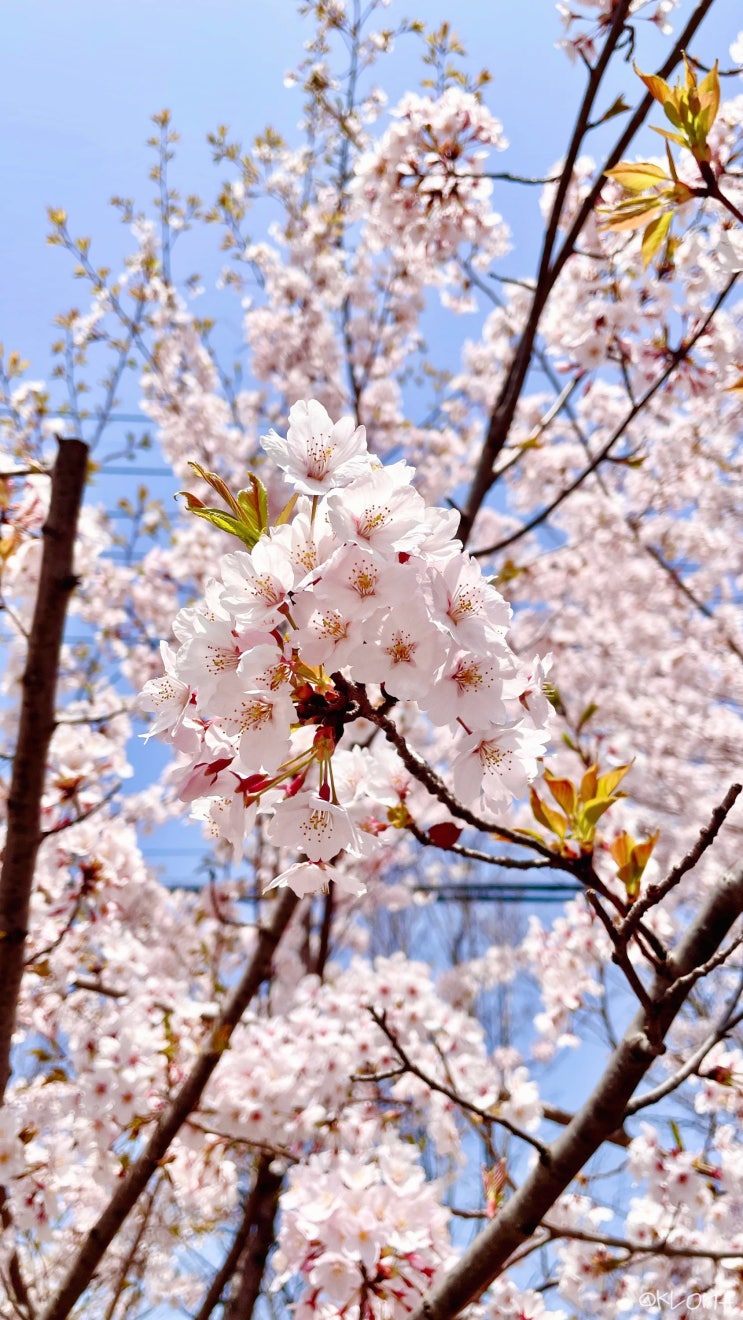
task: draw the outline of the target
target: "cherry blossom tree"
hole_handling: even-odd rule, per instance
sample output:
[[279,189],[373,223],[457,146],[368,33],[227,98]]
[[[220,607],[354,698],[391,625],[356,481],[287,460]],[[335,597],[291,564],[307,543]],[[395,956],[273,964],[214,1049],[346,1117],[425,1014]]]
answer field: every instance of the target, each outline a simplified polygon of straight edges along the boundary
[[[0,882],[0,1315],[3,1320],[280,1315],[361,1320],[597,1316],[743,1308],[740,1147],[743,1094],[740,767],[743,746],[740,507],[743,346],[736,281],[743,266],[743,97],[736,95],[743,34],[724,52],[707,50],[704,21],[714,1],[602,0],[559,6],[577,91],[563,156],[535,180],[495,165],[507,145],[508,113],[484,72],[473,76],[453,28],[404,19],[382,0],[306,0],[304,57],[287,80],[304,99],[296,142],[266,128],[247,150],[222,127],[209,137],[223,180],[211,205],[172,184],[177,136],[167,112],[155,116],[154,211],[117,199],[133,248],[114,277],[53,208],[50,241],[69,253],[90,291],[90,311],[62,314],[51,385],[29,380],[18,352],[2,359],[0,601],[9,644],[3,683],[3,867]],[[105,449],[120,400],[135,391],[181,500],[174,514],[141,486],[115,523],[97,501],[95,480],[123,457]],[[245,361],[230,369],[180,254],[203,223],[225,249],[219,296],[241,307]],[[204,884],[164,885],[145,857],[147,831],[189,817],[201,827],[212,870]],[[540,198],[544,232],[535,270],[513,273],[508,207],[514,188]],[[383,79],[396,46],[422,62],[418,86],[388,108]],[[125,787],[154,736],[169,748],[165,773]],[[444,365],[425,346],[434,300],[455,348]],[[660,35],[664,59],[652,74],[644,51]]]

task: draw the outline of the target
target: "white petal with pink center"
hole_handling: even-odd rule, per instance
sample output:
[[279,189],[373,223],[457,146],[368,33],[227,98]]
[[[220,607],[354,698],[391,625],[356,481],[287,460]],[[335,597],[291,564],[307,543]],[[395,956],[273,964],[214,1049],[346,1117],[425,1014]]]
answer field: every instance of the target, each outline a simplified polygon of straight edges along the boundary
[[455,724],[460,721],[470,729],[485,728],[506,718],[506,708],[502,699],[504,678],[514,671],[504,646],[501,658],[481,655],[475,652],[460,652],[449,662],[422,703],[433,723],[438,725]]
[[143,738],[145,743],[154,735],[167,730],[174,734],[184,720],[191,697],[190,687],[179,678],[176,655],[166,641],[161,641],[160,647],[165,673],[162,677],[150,680],[144,685],[142,692],[142,703],[146,709],[154,710],[156,714],[155,720]]
[[266,887],[270,890],[277,888],[291,888],[298,898],[327,891],[330,883],[335,883],[342,892],[357,896],[363,895],[366,891],[366,887],[361,880],[346,870],[340,870],[325,863],[301,862],[293,864]]
[[283,689],[288,692],[288,688],[292,675],[292,666],[285,653],[273,638],[270,642],[256,646],[244,652],[239,661],[237,672],[242,688],[251,691],[266,691],[277,692]]
[[342,491],[331,492],[327,500],[329,517],[332,528],[343,541],[349,541],[383,553],[415,547],[417,530],[424,519],[425,505],[421,496],[410,483],[415,471],[402,461],[391,466],[378,468],[366,479],[359,481]]
[[284,620],[284,614],[279,611],[294,583],[294,571],[286,547],[266,537],[262,537],[251,552],[237,552],[222,557],[221,574],[225,589],[221,594],[221,603],[240,623],[270,630]]
[[530,782],[536,777],[539,769],[538,759],[543,756],[548,738],[546,731],[535,729],[528,724],[522,723],[513,728],[494,728],[486,734],[478,733],[467,737],[452,766],[456,794],[463,803],[470,805],[479,801],[492,810],[499,810],[509,805],[511,801],[525,796]]
[[434,683],[436,673],[446,661],[449,649],[445,635],[432,623],[426,611],[415,603],[403,609],[392,610],[384,619],[376,639],[368,641],[353,657],[354,674],[364,682],[382,683],[391,695],[405,699],[412,698],[424,702]]
[[345,486],[368,471],[370,462],[367,450],[365,427],[356,425],[353,417],[347,416],[334,424],[323,406],[315,400],[297,402],[290,410],[287,437],[283,438],[273,430],[261,438],[263,449],[285,473],[299,492],[311,495],[322,494],[334,487]]
[[208,797],[196,799],[192,806],[192,817],[202,821],[209,835],[216,841],[225,842],[230,845],[235,858],[239,857],[242,851],[245,835],[254,827],[257,811],[256,804],[249,796],[238,791],[228,797]]
[[294,706],[286,689],[274,691],[258,691],[242,693],[231,706],[222,713],[220,722],[227,733],[239,739],[237,768],[249,774],[262,770],[270,773],[276,770],[289,753],[291,724],[295,716]]
[[343,545],[323,568],[321,580],[314,589],[317,599],[325,598],[339,609],[351,612],[357,617],[366,618],[377,609],[401,603],[415,591],[416,575],[414,569],[374,553],[357,545]]
[[335,804],[325,801],[316,793],[303,793],[279,803],[267,831],[267,836],[273,843],[301,849],[313,863],[329,861],[344,849],[356,849],[357,837],[356,828],[345,809]]
[[229,701],[238,687],[237,672],[241,658],[247,647],[266,641],[270,634],[255,629],[243,630],[236,629],[230,616],[198,615],[193,620],[195,632],[181,645],[178,655],[178,670],[180,677],[189,683],[197,692],[198,707],[202,714],[208,714],[211,706]]
[[324,603],[322,591],[319,595],[309,590],[297,598],[292,615],[300,626],[291,636],[291,644],[299,649],[303,661],[310,666],[323,665],[330,674],[344,667],[361,643],[366,626],[364,619],[353,612]]
[[299,587],[308,576],[312,579],[319,567],[327,563],[340,543],[329,525],[324,499],[320,504],[312,522],[310,509],[311,503],[305,495],[298,501],[292,521],[271,530],[271,541],[285,550],[293,566],[295,575],[295,587]]
[[267,887],[268,890],[280,888],[290,888],[299,898],[327,891],[329,882],[336,877],[333,868],[322,864],[303,862],[299,862],[291,866],[274,879]]
[[499,592],[485,579],[475,559],[456,556],[445,565],[441,573],[432,576],[433,599],[435,616],[461,646],[474,650],[486,650],[488,640],[503,636],[511,615],[511,609]]

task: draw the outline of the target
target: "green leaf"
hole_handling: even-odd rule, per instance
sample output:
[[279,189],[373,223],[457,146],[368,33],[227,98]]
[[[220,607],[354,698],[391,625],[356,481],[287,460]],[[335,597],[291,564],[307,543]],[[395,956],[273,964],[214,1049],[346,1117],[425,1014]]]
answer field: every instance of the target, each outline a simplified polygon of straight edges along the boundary
[[667,236],[672,220],[672,213],[668,211],[650,222],[644,232],[641,247],[641,253],[644,267],[647,268]]
[[581,816],[590,826],[595,826],[599,819],[617,799],[613,797],[607,798],[595,798],[586,803],[582,809]]
[[531,809],[536,820],[562,841],[565,837],[568,827],[568,822],[562,813],[554,810],[541,800],[533,788],[530,793]]
[[614,768],[614,769],[600,776],[598,783],[598,789],[597,796],[604,798],[613,794],[615,789],[632,767],[632,762]]
[[620,203],[601,223],[600,227],[607,230],[617,232],[639,228],[645,224],[653,213],[661,212],[665,202],[659,197],[654,195],[646,198],[639,198]]
[[241,519],[242,512],[235,498],[224,481],[218,474],[210,472],[194,461],[189,461],[189,465],[197,475],[216,491],[231,509],[236,519]]
[[669,171],[674,183],[678,183],[678,178],[673,157],[667,140],[665,146],[666,153],[669,166]]
[[663,78],[658,75],[652,75],[643,74],[636,64],[632,64],[635,72],[645,84],[648,90],[651,94],[660,104],[664,104],[671,91],[669,85]]
[[249,473],[250,487],[237,492],[237,503],[241,511],[242,517],[247,526],[256,531],[258,537],[266,531],[268,526],[268,505],[266,489],[261,481],[254,474]]
[[294,493],[291,497],[278,516],[275,523],[276,527],[286,524],[289,520],[291,516],[298,498],[298,494]]
[[200,499],[187,491],[179,491],[174,495],[174,499],[178,499],[178,496],[182,495],[186,498],[189,511],[197,511],[198,509],[206,507]]
[[643,873],[659,837],[659,831],[657,831],[646,840],[634,844],[632,851],[632,857],[633,863],[637,870],[639,875]]
[[595,121],[595,126],[606,122],[614,117],[631,109],[630,105],[625,100],[621,93],[605,112],[599,120]]
[[598,774],[597,765],[593,764],[584,773],[581,783],[580,793],[581,801],[585,803],[595,798],[597,793],[598,779]]
[[629,192],[642,192],[661,183],[669,183],[669,178],[664,169],[649,162],[641,162],[633,163],[625,161],[613,168],[606,171],[606,176],[616,181]]
[[683,130],[685,126],[683,121],[676,106],[672,100],[666,100],[663,104],[663,108],[665,115],[675,128]]
[[266,488],[257,476],[249,472],[250,487],[239,491],[237,497],[238,504],[245,510],[256,516],[263,526],[267,526],[268,518],[268,505]]
[[553,776],[549,771],[545,769],[544,778],[551,795],[568,818],[574,815],[577,805],[577,795],[575,787],[569,779]]
[[250,527],[242,520],[223,510],[202,506],[200,507],[191,507],[190,511],[222,530],[234,535],[244,543],[248,549],[253,549],[261,533]]
[[577,728],[579,733],[592,718],[594,714],[598,711],[599,707],[596,703],[591,702],[583,711],[578,721]]
[[688,146],[687,142],[685,138],[678,134],[672,133],[662,128],[652,125],[650,130],[654,131],[663,137],[669,142],[672,142],[685,148]]

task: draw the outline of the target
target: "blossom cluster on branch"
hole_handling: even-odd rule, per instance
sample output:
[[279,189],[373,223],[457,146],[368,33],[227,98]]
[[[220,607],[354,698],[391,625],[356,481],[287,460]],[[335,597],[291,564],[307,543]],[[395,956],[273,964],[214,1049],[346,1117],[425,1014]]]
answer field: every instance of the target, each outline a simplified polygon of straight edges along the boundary
[[[168,731],[183,757],[178,773],[180,795],[237,853],[259,810],[269,817],[267,836],[273,843],[300,849],[306,858],[273,881],[301,894],[314,892],[334,879],[362,893],[361,882],[329,865],[336,858],[363,858],[390,827],[393,786],[370,747],[353,749],[361,709],[354,686],[372,684],[387,704],[408,701],[451,735],[451,770],[462,803],[497,811],[525,793],[545,746],[549,704],[541,691],[538,659],[529,671],[519,665],[505,640],[510,608],[455,537],[457,515],[427,505],[412,483],[414,472],[404,461],[384,467],[367,452],[364,430],[347,417],[334,424],[321,404],[314,400],[293,405],[286,439],[271,431],[262,444],[294,486],[294,496],[274,527],[235,523],[237,535],[247,534],[253,548],[222,556],[219,579],[207,582],[204,604],[181,611],[174,624],[179,650],[163,646],[167,675],[146,685],[145,694],[158,714],[150,732]],[[221,520],[196,502],[195,512]]]

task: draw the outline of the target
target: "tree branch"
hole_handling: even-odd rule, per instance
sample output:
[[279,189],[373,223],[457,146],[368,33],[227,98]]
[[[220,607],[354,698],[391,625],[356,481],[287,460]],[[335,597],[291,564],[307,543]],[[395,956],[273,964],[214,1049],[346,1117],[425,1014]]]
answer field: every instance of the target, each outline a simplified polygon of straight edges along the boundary
[[[691,1246],[685,1247],[672,1245],[664,1240],[653,1243],[640,1243],[613,1236],[570,1227],[563,1228],[545,1221],[544,1227],[547,1229],[552,1240],[561,1239],[574,1240],[625,1251],[630,1254],[654,1255],[672,1258],[706,1259],[715,1261],[743,1259],[743,1254],[739,1251],[724,1251]],[[615,1268],[621,1268],[627,1264],[627,1258],[615,1261]]]
[[706,331],[738,279],[736,272],[718,295],[709,311],[690,339],[686,340],[670,355],[668,364],[654,382],[632,406],[605,443],[568,486],[563,489],[546,507],[515,531],[492,546],[475,551],[476,557],[481,558],[500,552],[545,522],[560,505],[581,486],[589,476],[593,474],[608,457],[629,426],[658,392]]
[[259,1295],[268,1257],[275,1238],[275,1220],[283,1178],[282,1174],[273,1171],[267,1162],[259,1171],[256,1181],[256,1203],[251,1228],[239,1262],[239,1280],[235,1290],[230,1292],[230,1299],[224,1313],[224,1320],[251,1320]]
[[41,840],[40,819],[48,749],[55,725],[55,700],[60,656],[69,597],[76,584],[73,572],[74,542],[86,476],[88,449],[80,440],[61,440],[52,475],[50,507],[42,532],[43,546],[40,576],[23,677],[21,715],[8,804],[7,832],[0,882],[0,1101],[4,1096],[10,1074],[10,1053],[23,968],[30,900],[37,855]]
[[266,1180],[276,1178],[269,1171],[273,1156],[262,1154],[258,1160],[253,1185],[244,1205],[242,1217],[234,1236],[233,1241],[221,1267],[217,1271],[193,1320],[209,1320],[214,1310],[221,1300],[223,1293],[236,1271],[241,1258],[255,1229],[262,1199],[266,1189]]
[[[538,279],[527,321],[518,344],[513,362],[490,417],[485,440],[460,523],[459,536],[466,545],[477,514],[492,484],[493,466],[507,438],[529,370],[541,316],[562,269],[574,251],[576,242],[601,193],[606,172],[618,163],[645,119],[653,103],[653,98],[648,94],[642,99],[598,174],[592,187],[582,204],[554,260],[552,256],[562,206],[582,140],[590,126],[590,111],[608,62],[615,50],[629,11],[629,4],[619,3],[615,9],[612,24],[600,56],[591,73],[573,133],[564,168],[545,236]],[[689,19],[663,66],[658,72],[661,77],[668,78],[715,0],[701,0]]]
[[625,942],[637,927],[645,913],[655,906],[680,882],[684,875],[693,869],[704,853],[712,844],[743,788],[740,784],[732,784],[720,805],[713,811],[708,824],[702,829],[696,842],[689,852],[661,883],[650,885],[644,894],[637,899],[622,923],[617,929],[617,937]]
[[557,276],[551,272],[552,255],[563,207],[581,145],[589,126],[591,113],[598,90],[621,35],[631,7],[631,0],[617,0],[610,28],[600,55],[590,74],[554,197],[544,237],[536,285],[527,322],[519,342],[514,360],[489,420],[488,430],[463,514],[460,521],[459,536],[466,545],[477,513],[492,483],[494,464],[506,441],[528,372],[540,320]]
[[139,1198],[181,1127],[197,1105],[244,1012],[264,981],[270,978],[273,953],[286,930],[299,901],[291,890],[285,890],[275,904],[270,925],[259,928],[255,948],[246,969],[214,1026],[208,1044],[197,1058],[191,1071],[159,1120],[143,1151],[130,1167],[103,1213],[90,1231],[57,1294],[43,1313],[42,1320],[66,1320],[72,1308],[86,1290],[108,1247]]
[[710,1035],[673,1075],[652,1089],[643,1093],[629,1103],[625,1112],[625,1117],[630,1117],[641,1110],[650,1106],[674,1091],[687,1077],[698,1073],[699,1066],[714,1046],[726,1037],[731,1030],[743,1020],[743,1014],[739,1014],[730,1020],[726,1017],[722,1026]]
[[681,979],[712,957],[743,910],[743,869],[721,882],[707,900],[687,934],[670,957],[666,971],[678,982],[668,992],[668,974],[656,978],[650,993],[650,1008],[639,1011],[608,1063],[603,1075],[579,1112],[551,1148],[549,1164],[537,1162],[510,1200],[500,1209],[497,1218],[482,1231],[454,1268],[430,1291],[408,1320],[450,1320],[479,1295],[500,1275],[509,1257],[537,1231],[545,1215],[601,1144],[620,1128],[631,1096],[661,1048],[660,1044],[683,1004],[688,990]]

